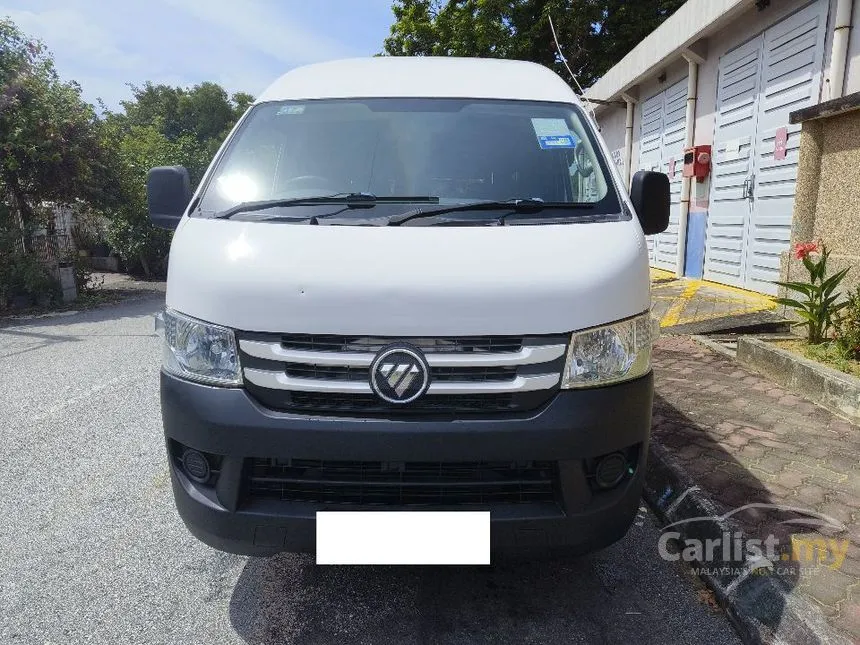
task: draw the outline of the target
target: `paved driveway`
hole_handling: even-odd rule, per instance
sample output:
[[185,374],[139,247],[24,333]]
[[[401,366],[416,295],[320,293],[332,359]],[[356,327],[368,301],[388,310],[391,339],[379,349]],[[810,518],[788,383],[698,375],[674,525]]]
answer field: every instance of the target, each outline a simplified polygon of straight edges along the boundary
[[651,268],[652,315],[659,320],[663,329],[675,327],[676,333],[702,333],[753,321],[778,320],[776,303],[768,296],[725,285],[689,278],[676,278],[674,274],[660,269]]
[[737,643],[724,615],[701,603],[690,575],[657,558],[655,518],[645,510],[625,540],[602,552],[588,557],[535,564],[502,563],[485,568],[316,567],[309,557],[286,555],[266,560],[222,554],[198,543],[186,532],[173,507],[161,435],[157,385],[160,339],[152,334],[151,315],[163,301],[152,297],[83,314],[18,322],[0,329],[0,491],[0,643],[591,643]]

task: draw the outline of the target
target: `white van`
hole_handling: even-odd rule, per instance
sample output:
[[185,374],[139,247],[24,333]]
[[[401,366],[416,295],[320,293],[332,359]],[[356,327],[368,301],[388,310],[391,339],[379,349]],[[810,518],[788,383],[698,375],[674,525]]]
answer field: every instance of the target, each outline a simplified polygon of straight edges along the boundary
[[312,65],[288,72],[265,91],[230,133],[193,195],[184,167],[156,167],[147,178],[149,209],[154,224],[175,230],[169,258],[160,397],[174,492],[179,513],[193,534],[208,544],[229,552],[260,555],[315,549],[318,510],[489,510],[493,550],[582,552],[607,545],[625,535],[639,504],[649,437],[652,402],[650,290],[646,235],[663,231],[668,224],[669,190],[665,174],[638,172],[629,197],[593,122],[566,83],[549,69],[527,62],[476,59],[377,57]]

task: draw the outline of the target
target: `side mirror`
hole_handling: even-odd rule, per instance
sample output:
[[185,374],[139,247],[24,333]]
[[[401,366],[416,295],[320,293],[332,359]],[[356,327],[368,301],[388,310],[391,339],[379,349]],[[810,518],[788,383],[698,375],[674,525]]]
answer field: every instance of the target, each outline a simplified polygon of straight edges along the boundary
[[667,228],[669,223],[670,197],[670,188],[669,179],[666,174],[652,171],[638,171],[633,175],[630,192],[631,200],[644,233],[648,235],[664,232]]
[[189,174],[186,168],[182,166],[165,166],[151,169],[148,174],[146,188],[149,216],[153,224],[157,227],[171,230],[175,230],[192,196]]

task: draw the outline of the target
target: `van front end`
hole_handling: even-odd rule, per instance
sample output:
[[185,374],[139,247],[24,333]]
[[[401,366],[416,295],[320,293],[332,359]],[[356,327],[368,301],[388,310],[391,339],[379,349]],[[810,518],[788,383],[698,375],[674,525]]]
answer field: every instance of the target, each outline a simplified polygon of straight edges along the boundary
[[184,168],[154,168],[146,186],[152,220],[174,231],[169,260],[161,383],[162,414],[176,506],[191,532],[213,548],[253,555],[316,550],[319,511],[480,511],[489,518],[489,546],[495,552],[585,552],[606,546],[624,536],[639,508],[649,438],[652,402],[650,290],[646,235],[666,230],[669,208],[668,179],[659,173],[637,172],[628,196],[592,121],[563,80],[533,63],[455,59],[376,59],[323,64],[290,72],[263,94],[230,134],[192,197]]
[[[322,510],[490,510],[493,551],[546,552],[563,547],[566,552],[585,552],[609,545],[624,536],[639,507],[648,440],[653,387],[651,374],[621,384],[585,390],[548,390],[535,395],[473,395],[459,405],[453,396],[439,395],[435,410],[400,416],[363,410],[355,417],[344,412],[286,411],[284,402],[263,402],[251,387],[227,389],[189,382],[163,372],[161,379],[161,399],[174,493],[179,513],[191,532],[202,541],[223,551],[266,556],[282,551],[315,551],[315,513]],[[364,407],[365,399],[337,397],[337,405]],[[500,406],[503,396],[515,410],[475,410],[470,406]],[[198,454],[208,463],[202,474]],[[304,405],[316,397],[302,396]],[[532,397],[538,407],[525,402]]]

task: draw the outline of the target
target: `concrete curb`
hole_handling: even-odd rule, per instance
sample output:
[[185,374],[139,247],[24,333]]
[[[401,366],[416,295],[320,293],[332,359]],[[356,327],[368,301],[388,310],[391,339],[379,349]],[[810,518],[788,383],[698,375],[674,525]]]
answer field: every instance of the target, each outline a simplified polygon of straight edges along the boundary
[[697,335],[719,333],[780,333],[790,331],[789,322],[783,317],[771,311],[760,311],[746,314],[738,314],[713,318],[694,322],[682,323],[661,328],[661,333],[667,335]]
[[837,415],[843,416],[854,423],[860,424],[860,379],[852,375],[841,372],[776,346],[762,339],[747,337],[738,337],[737,362],[764,375],[775,382]]
[[696,342],[708,348],[713,351],[722,355],[732,360],[735,360],[736,356],[734,352],[729,349],[725,346],[712,340],[706,336],[702,335],[694,335],[690,337]]
[[[699,575],[711,590],[746,644],[765,644],[788,643],[803,645],[841,645],[850,641],[834,633],[821,614],[810,601],[791,592],[790,588],[779,578],[769,575],[754,575],[744,572],[739,575],[731,573]],[[666,524],[697,518],[708,518],[672,528],[681,534],[682,539],[692,538],[701,540],[722,538],[725,534],[742,534],[734,523],[722,517],[722,512],[708,495],[701,490],[665,447],[652,437],[645,483],[645,498],[656,514]],[[737,563],[721,561],[722,553],[715,553],[716,559],[703,565],[712,568],[727,567],[736,569]]]

